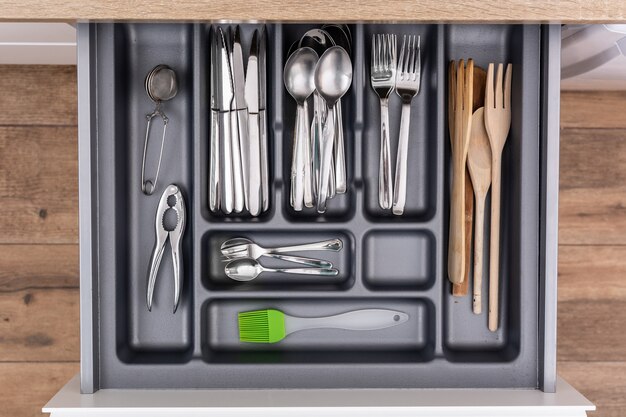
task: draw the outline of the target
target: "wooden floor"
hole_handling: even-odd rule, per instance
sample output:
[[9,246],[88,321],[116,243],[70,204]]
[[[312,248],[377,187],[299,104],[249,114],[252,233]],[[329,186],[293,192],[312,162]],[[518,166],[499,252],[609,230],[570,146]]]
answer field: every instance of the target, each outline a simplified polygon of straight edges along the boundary
[[[32,67],[0,66],[0,196],[2,204],[0,219],[0,416],[22,417],[39,415],[41,406],[79,369],[78,243],[77,196],[77,131],[76,76],[74,67]],[[563,93],[562,100],[558,346],[559,373],[598,405],[595,416],[621,416],[626,408],[626,119],[626,93]]]

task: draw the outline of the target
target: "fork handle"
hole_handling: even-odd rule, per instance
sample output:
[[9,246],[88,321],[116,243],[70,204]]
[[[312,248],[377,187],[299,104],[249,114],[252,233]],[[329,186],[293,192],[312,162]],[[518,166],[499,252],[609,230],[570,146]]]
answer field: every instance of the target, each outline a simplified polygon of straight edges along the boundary
[[501,214],[500,210],[501,200],[501,157],[494,152],[492,159],[491,212],[490,245],[490,251],[489,290],[488,323],[489,330],[493,332],[497,331],[499,320],[499,275],[500,235],[500,218]]
[[318,251],[322,250],[335,251],[339,251],[343,248],[343,243],[340,239],[337,238],[313,243],[289,246],[273,248],[267,250],[268,253],[283,253],[287,252],[310,251]]
[[381,98],[380,101],[381,125],[381,145],[379,167],[379,204],[382,209],[388,209],[392,208],[393,189],[391,171],[390,140],[389,129],[389,100],[386,98]]
[[410,101],[402,103],[402,109],[400,131],[395,176],[395,189],[392,213],[398,215],[402,215],[404,211],[406,201],[407,175],[408,149],[411,105]]

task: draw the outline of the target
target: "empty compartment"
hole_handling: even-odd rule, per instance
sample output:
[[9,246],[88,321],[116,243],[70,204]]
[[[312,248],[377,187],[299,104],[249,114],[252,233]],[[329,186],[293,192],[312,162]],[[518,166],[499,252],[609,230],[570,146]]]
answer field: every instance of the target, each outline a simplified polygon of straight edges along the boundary
[[[211,290],[241,291],[250,290],[266,290],[287,289],[299,291],[326,290],[344,290],[350,287],[354,281],[353,266],[354,241],[352,236],[343,231],[302,231],[294,232],[293,230],[248,232],[244,230],[240,231],[233,230],[221,232],[209,232],[202,241],[202,278],[204,286]],[[332,267],[338,270],[338,275],[331,276],[291,274],[275,272],[262,272],[258,277],[247,282],[241,282],[233,280],[226,275],[225,270],[228,260],[222,255],[221,248],[224,243],[235,238],[243,238],[264,248],[282,247],[296,245],[315,243],[333,239],[339,239],[344,247],[339,251],[322,250],[283,253],[279,255],[314,258],[332,263]],[[257,262],[268,268],[312,268],[310,266],[274,258],[266,255],[258,258]],[[248,256],[254,256],[256,250],[247,251]]]
[[[442,137],[441,114],[442,108],[438,98],[441,78],[441,54],[438,46],[441,42],[439,25],[404,25],[377,24],[364,26],[364,55],[363,70],[366,75],[363,98],[363,109],[365,116],[363,120],[362,161],[365,207],[365,213],[374,220],[396,220],[427,221],[435,214],[437,189],[437,147],[441,145]],[[402,217],[394,215],[390,209],[382,209],[379,203],[379,172],[381,145],[381,111],[379,97],[371,86],[371,63],[372,37],[378,34],[395,34],[397,38],[397,55],[399,60],[404,36],[419,35],[421,39],[421,80],[418,94],[412,99],[411,106],[408,149],[406,204]],[[389,96],[389,105],[391,177],[395,188],[395,175],[402,109],[401,100],[395,89]]]
[[[156,280],[152,311],[147,310],[146,291],[151,256],[156,241],[155,218],[160,198],[169,183],[178,185],[187,204],[186,219],[192,218],[191,205],[191,159],[193,114],[191,106],[193,93],[192,44],[192,25],[129,24],[107,27],[107,55],[103,52],[99,81],[108,86],[98,91],[98,99],[107,104],[100,109],[99,117],[108,127],[100,132],[99,164],[101,183],[103,217],[108,221],[99,231],[104,245],[112,250],[102,251],[99,260],[109,267],[103,270],[102,282],[115,283],[114,288],[103,284],[102,303],[110,303],[115,299],[115,345],[119,359],[124,362],[179,363],[190,360],[193,341],[192,326],[193,303],[191,299],[193,285],[191,252],[192,236],[189,219],[183,241],[183,286],[178,310],[173,315],[174,297],[174,275],[169,241],[167,242]],[[147,115],[156,107],[144,90],[144,80],[149,71],[158,64],[166,64],[176,72],[178,83],[178,94],[161,106],[169,120],[163,151],[163,158],[155,192],[148,197],[141,190],[141,173]],[[149,179],[155,173],[160,151],[162,124],[158,117],[153,119],[146,163],[146,175]],[[111,299],[111,290],[116,294]]]
[[[276,87],[277,94],[282,95],[282,143],[283,147],[282,158],[282,172],[283,184],[282,202],[286,217],[294,221],[307,221],[314,220],[336,222],[346,221],[354,216],[356,208],[355,200],[357,191],[354,178],[355,137],[360,137],[360,131],[357,125],[355,110],[357,95],[356,91],[359,87],[355,82],[355,73],[359,70],[355,62],[356,56],[356,26],[350,26],[350,35],[352,39],[352,45],[353,77],[352,84],[346,94],[341,98],[341,110],[345,148],[347,183],[347,192],[343,194],[338,194],[333,198],[328,200],[326,212],[320,215],[314,207],[305,208],[301,211],[295,211],[290,204],[291,170],[297,104],[284,85]],[[292,25],[282,25],[282,38],[280,46],[283,54],[282,66],[279,70],[281,74],[290,52],[296,49],[301,38],[311,29],[320,29],[323,24],[296,24]],[[309,114],[309,121],[313,121],[313,94],[307,99]],[[330,36],[334,42],[341,46],[345,46],[335,40],[339,37],[333,33]],[[303,46],[312,44],[304,42]]]
[[[226,363],[299,364],[334,363],[389,363],[422,362],[432,359],[434,342],[432,316],[428,301],[420,299],[360,299],[298,298],[282,299],[270,298],[266,299],[218,299],[207,302],[203,308],[203,358],[209,362]],[[238,324],[238,313],[269,308],[277,309],[289,315],[301,317],[323,317],[363,309],[388,309],[408,314],[408,321],[393,327],[376,330],[313,329],[303,330],[288,335],[282,341],[273,344],[245,343],[239,341]]]
[[363,243],[364,283],[373,289],[382,290],[426,290],[434,284],[436,278],[435,255],[435,240],[430,231],[420,230],[406,230],[380,231],[369,232],[364,238]]
[[[540,28],[536,26],[466,25],[454,25],[446,28],[446,60],[474,58],[476,65],[486,69],[489,63],[513,63],[511,106],[511,127],[502,157],[502,170],[499,283],[499,325],[496,332],[488,331],[489,290],[489,246],[491,213],[489,193],[485,213],[485,231],[483,259],[482,315],[472,314],[472,289],[474,277],[470,277],[469,296],[461,298],[451,296],[449,282],[444,282],[444,348],[447,359],[453,362],[508,362],[516,360],[527,360],[528,354],[536,355],[538,284],[538,260],[539,243],[537,226],[540,189],[539,182],[539,118],[540,106],[538,85],[540,81]],[[449,146],[447,146],[447,160],[449,164]],[[468,262],[473,262],[473,252]]]

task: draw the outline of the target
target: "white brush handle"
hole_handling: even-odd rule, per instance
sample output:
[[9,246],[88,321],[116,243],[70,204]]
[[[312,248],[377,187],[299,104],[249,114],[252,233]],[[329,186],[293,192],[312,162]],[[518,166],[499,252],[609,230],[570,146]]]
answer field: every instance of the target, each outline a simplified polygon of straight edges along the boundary
[[296,317],[285,315],[285,330],[287,334],[302,330],[311,329],[330,328],[352,330],[377,330],[395,326],[404,323],[409,320],[409,315],[403,312],[384,309],[363,309],[335,315],[331,316],[314,318]]

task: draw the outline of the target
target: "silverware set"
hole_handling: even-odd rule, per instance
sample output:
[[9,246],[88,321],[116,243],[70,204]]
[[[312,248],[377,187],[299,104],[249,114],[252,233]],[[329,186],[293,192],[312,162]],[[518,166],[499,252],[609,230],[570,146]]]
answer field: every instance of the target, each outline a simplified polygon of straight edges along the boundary
[[[297,104],[290,181],[290,204],[295,211],[316,207],[318,213],[325,213],[328,199],[347,192],[347,174],[341,103],[341,99],[349,89],[352,81],[351,42],[351,33],[346,25],[328,25],[307,31],[300,40],[292,45],[284,69],[284,85]],[[309,98],[313,96],[313,121],[309,122]]]
[[249,212],[251,216],[257,216],[269,209],[269,180],[266,105],[266,33],[264,28],[255,30],[252,39],[246,72],[244,68],[244,61],[240,27],[236,26],[233,33],[230,27],[225,29],[218,27],[212,27],[210,56],[211,62],[210,86],[211,120],[209,178],[209,208],[213,213],[221,212],[225,214]]
[[[381,111],[381,146],[379,168],[379,204],[382,209],[392,209],[393,214],[402,216],[406,203],[410,116],[412,99],[419,93],[421,78],[421,37],[416,35],[408,36],[404,35],[399,56],[397,54],[397,39],[395,34],[377,34],[372,37],[371,70],[371,86],[379,97]],[[389,100],[394,90],[400,98],[402,103],[401,121],[395,171],[395,184],[392,184],[391,173],[391,147],[389,125]]]
[[[289,255],[286,253],[305,251],[340,251],[343,247],[343,242],[339,239],[332,239],[318,242],[280,247],[265,248],[246,238],[237,237],[224,241],[220,248],[223,258],[227,263],[224,270],[228,277],[236,281],[250,281],[256,278],[261,274],[267,272],[307,275],[336,276],[339,272],[330,262],[312,258]],[[262,265],[259,260],[262,256],[307,266],[307,268],[269,268]]]

